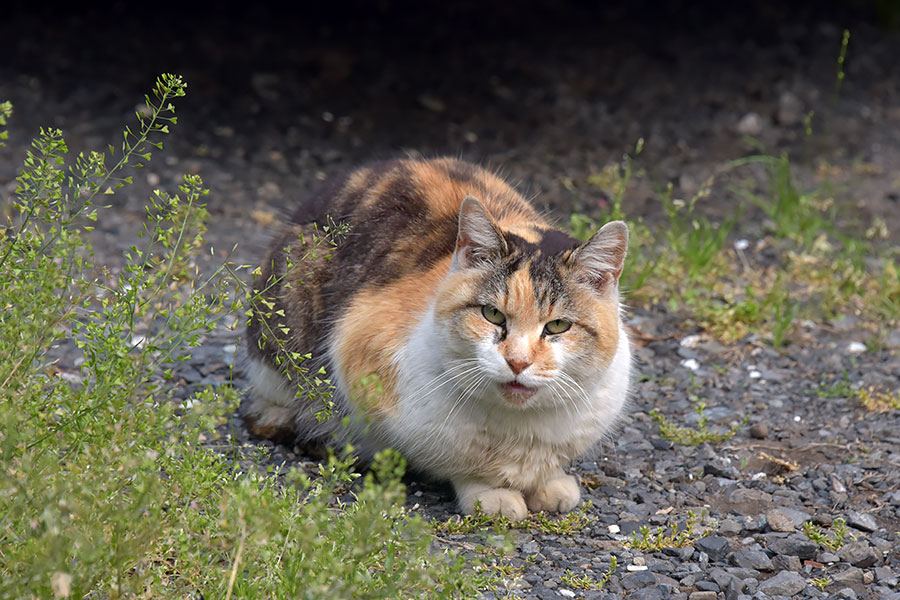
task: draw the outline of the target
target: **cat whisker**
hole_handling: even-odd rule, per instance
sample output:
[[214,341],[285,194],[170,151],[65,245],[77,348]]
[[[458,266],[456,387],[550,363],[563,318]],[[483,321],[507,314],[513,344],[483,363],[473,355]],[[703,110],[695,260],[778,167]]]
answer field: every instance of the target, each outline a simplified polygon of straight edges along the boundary
[[[565,390],[568,398],[579,416],[582,416],[582,407],[587,408],[590,406],[590,400],[586,392],[582,386],[570,376],[564,372],[560,371],[555,381],[559,385],[561,390]],[[572,393],[569,392],[574,392],[574,398]]]
[[479,386],[488,379],[486,373],[480,372],[455,399],[453,405],[436,433],[435,438],[436,441],[440,439],[443,432],[455,411],[462,406],[468,403],[468,400],[471,399],[478,390]]
[[[463,378],[473,372],[479,371],[482,368],[477,364],[477,358],[472,362],[476,363],[474,366],[472,364],[458,365],[442,373],[413,392],[413,395],[418,395],[429,386],[439,381],[441,382],[429,389],[424,395],[427,396],[433,393],[448,384],[459,379]],[[464,369],[460,372],[455,373],[452,371],[460,371],[460,369]]]
[[470,359],[458,359],[449,362],[456,363],[427,382],[421,385],[411,393],[414,395],[417,394],[426,388],[439,381],[446,376],[467,366],[477,364],[478,360],[477,358],[472,358]]

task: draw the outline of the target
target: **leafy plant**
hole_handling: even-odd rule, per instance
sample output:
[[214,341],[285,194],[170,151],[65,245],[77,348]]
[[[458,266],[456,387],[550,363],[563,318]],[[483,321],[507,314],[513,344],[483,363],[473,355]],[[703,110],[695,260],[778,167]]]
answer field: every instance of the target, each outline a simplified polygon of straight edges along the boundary
[[[403,459],[389,452],[376,457],[371,471],[357,483],[346,459],[333,457],[312,475],[296,469],[266,473],[242,470],[206,445],[238,402],[238,393],[227,385],[206,389],[185,402],[172,401],[171,372],[222,318],[245,305],[229,264],[201,276],[191,258],[203,248],[204,188],[199,176],[186,176],[178,193],[155,192],[149,203],[144,230],[116,270],[93,262],[87,235],[102,214],[96,202],[131,182],[130,170],[146,164],[175,120],[173,101],[185,94],[186,84],[176,75],[161,75],[138,118],[138,127],[126,128],[120,148],[80,154],[69,164],[67,144],[57,129],[42,130],[28,154],[14,196],[2,207],[12,215],[0,238],[0,448],[0,598],[22,597],[286,597],[325,598],[470,597],[493,584],[491,572],[478,573],[456,553],[432,551],[428,523],[404,508]],[[57,362],[56,345],[77,362]],[[354,502],[344,504],[336,494],[350,489]]]
[[857,395],[861,403],[867,410],[875,412],[884,412],[894,410],[900,410],[900,389],[891,392],[871,386],[867,388],[862,388],[857,391]]
[[809,580],[812,585],[821,591],[824,591],[831,582],[829,578],[825,576],[820,577],[814,577]]
[[560,577],[560,582],[570,588],[584,590],[602,590],[615,572],[617,567],[617,559],[615,555],[611,555],[608,570],[601,575],[599,579],[595,579],[587,574],[582,575],[578,575],[567,569],[565,573]]
[[823,531],[820,527],[809,521],[803,523],[803,532],[810,540],[833,551],[837,551],[843,546],[848,535],[846,527],[846,521],[842,518],[838,516],[833,522],[828,532]]
[[589,501],[583,503],[572,512],[553,518],[542,512],[530,514],[527,518],[520,521],[513,521],[502,515],[489,515],[477,509],[475,513],[462,516],[455,515],[444,521],[433,521],[433,528],[436,533],[452,534],[464,534],[485,529],[489,527],[498,532],[505,532],[512,528],[551,534],[570,534],[582,530],[596,519],[588,514],[593,504]]
[[658,429],[662,437],[677,444],[688,446],[696,446],[705,442],[712,443],[718,443],[732,438],[740,427],[748,421],[746,417],[739,423],[732,426],[729,430],[721,432],[711,429],[708,424],[708,418],[705,414],[706,403],[702,400],[697,400],[694,411],[700,416],[696,429],[677,426],[656,410],[651,410],[649,414],[658,425]]
[[703,518],[688,510],[688,517],[683,527],[679,527],[678,523],[673,523],[667,532],[662,526],[652,529],[648,526],[642,526],[632,534],[632,539],[622,542],[626,547],[643,551],[659,551],[665,548],[679,548],[692,545],[698,540],[710,534],[712,530],[708,527],[699,532],[698,525]]

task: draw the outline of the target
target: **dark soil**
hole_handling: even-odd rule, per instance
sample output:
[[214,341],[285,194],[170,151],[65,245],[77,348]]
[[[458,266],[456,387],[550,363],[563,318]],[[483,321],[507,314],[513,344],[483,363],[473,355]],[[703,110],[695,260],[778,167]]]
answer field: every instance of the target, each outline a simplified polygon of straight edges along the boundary
[[[749,133],[771,153],[789,152],[801,180],[813,183],[825,167],[837,176],[835,191],[847,227],[866,227],[879,215],[897,236],[900,211],[900,40],[888,27],[898,14],[889,3],[838,2],[756,3],[738,10],[726,2],[618,2],[600,9],[587,2],[547,2],[454,4],[440,9],[405,2],[347,3],[288,12],[215,4],[180,14],[140,14],[116,3],[75,15],[13,3],[0,22],[0,97],[15,103],[8,147],[0,150],[0,194],[9,197],[28,142],[42,126],[60,127],[75,152],[119,142],[120,131],[159,72],[180,72],[191,86],[178,108],[179,126],[135,184],[113,197],[94,240],[99,263],[119,264],[143,217],[143,204],[152,188],[175,189],[183,172],[200,174],[209,188],[210,239],[219,262],[237,242],[236,262],[256,263],[266,243],[266,226],[327,177],[358,162],[409,154],[457,154],[497,168],[561,222],[575,210],[595,215],[610,199],[587,180],[645,139],[637,166],[645,171],[626,194],[625,213],[660,223],[659,190],[672,181],[676,196],[687,197],[729,161],[757,151],[743,136]],[[808,326],[807,334],[779,353],[753,335],[728,347],[684,326],[682,317],[657,307],[631,311],[630,324],[642,332],[633,402],[618,432],[573,468],[583,479],[593,521],[575,535],[516,531],[513,564],[523,568],[512,595],[525,598],[598,597],[722,599],[791,597],[900,598],[900,411],[871,414],[846,390],[872,385],[898,390],[900,331],[889,334],[886,348],[857,352],[848,344],[865,340],[853,317]],[[238,334],[217,330],[178,372],[178,396],[231,377],[243,386],[240,362],[231,374]],[[689,447],[661,439],[651,409],[682,425],[697,425],[696,398],[705,398],[710,426],[723,429],[742,424],[727,442]],[[695,538],[686,548],[640,551],[622,546],[642,526],[684,524],[690,510],[700,517]],[[410,503],[429,516],[444,519],[456,513],[450,489],[410,477]],[[839,516],[847,521],[849,542],[837,552],[811,542],[801,530],[805,521],[828,525]],[[614,554],[620,567],[602,591],[574,588],[561,579],[566,571],[599,579]],[[732,215],[736,199],[724,187],[702,206],[712,216]],[[842,87],[835,93],[838,51],[844,27],[852,31]],[[735,234],[751,238],[761,232],[760,216],[749,212]],[[465,549],[484,534],[440,535],[440,543]],[[310,460],[292,448],[272,447],[273,463]],[[236,417],[228,434],[254,445]],[[813,586],[814,578],[828,578],[825,592]],[[811,110],[813,134],[804,134]]]

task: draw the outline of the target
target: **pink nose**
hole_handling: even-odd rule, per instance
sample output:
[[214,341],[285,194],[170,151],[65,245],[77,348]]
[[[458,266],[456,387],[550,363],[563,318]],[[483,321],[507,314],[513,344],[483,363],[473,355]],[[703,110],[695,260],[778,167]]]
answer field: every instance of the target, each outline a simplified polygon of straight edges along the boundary
[[524,360],[519,360],[511,359],[507,358],[506,361],[512,371],[516,375],[520,374],[523,371],[532,363]]

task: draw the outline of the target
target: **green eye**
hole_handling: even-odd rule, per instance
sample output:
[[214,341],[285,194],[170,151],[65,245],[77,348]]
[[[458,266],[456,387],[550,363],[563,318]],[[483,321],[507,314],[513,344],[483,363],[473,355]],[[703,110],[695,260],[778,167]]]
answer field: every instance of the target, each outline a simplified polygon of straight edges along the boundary
[[481,310],[483,317],[488,321],[496,325],[501,326],[505,324],[506,318],[504,314],[492,306],[484,305]]
[[557,319],[547,323],[545,326],[545,332],[553,335],[562,333],[570,329],[572,324],[571,322],[559,319]]

